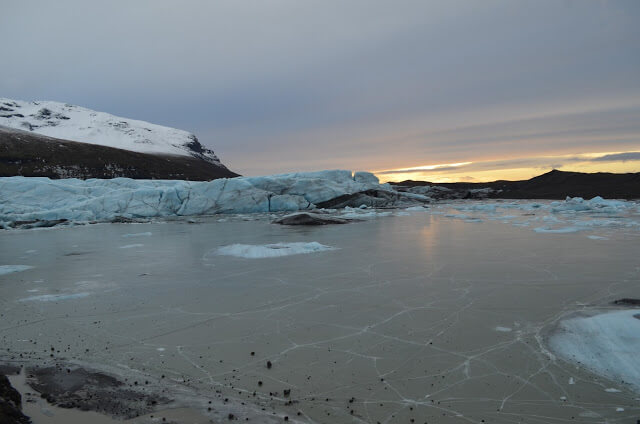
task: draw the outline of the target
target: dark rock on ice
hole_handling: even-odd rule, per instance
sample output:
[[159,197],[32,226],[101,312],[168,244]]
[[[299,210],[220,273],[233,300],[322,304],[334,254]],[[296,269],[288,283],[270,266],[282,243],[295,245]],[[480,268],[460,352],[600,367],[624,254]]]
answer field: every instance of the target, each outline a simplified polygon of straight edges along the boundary
[[632,298],[624,298],[613,301],[613,304],[617,305],[626,306],[640,306],[640,299]]
[[283,225],[316,225],[339,224],[345,224],[351,221],[349,220],[328,215],[305,212],[300,212],[287,215],[272,222]]
[[159,396],[127,387],[123,382],[112,376],[99,372],[95,372],[72,366],[53,366],[41,368],[28,369],[28,384],[50,403],[63,408],[75,408],[85,411],[94,411],[121,418],[133,418],[156,410],[159,404],[168,404],[170,400]]
[[32,423],[30,419],[22,413],[21,401],[22,401],[20,393],[12,387],[7,377],[0,374],[0,423],[5,424],[27,424]]
[[33,228],[47,228],[62,224],[67,222],[67,219],[58,219],[54,220],[38,220],[20,221],[16,221],[10,224],[11,229],[12,228],[28,229]]
[[400,197],[396,192],[373,189],[350,194],[346,194],[317,204],[318,208],[339,208],[352,207],[356,208],[364,205],[368,207],[389,207],[397,203]]

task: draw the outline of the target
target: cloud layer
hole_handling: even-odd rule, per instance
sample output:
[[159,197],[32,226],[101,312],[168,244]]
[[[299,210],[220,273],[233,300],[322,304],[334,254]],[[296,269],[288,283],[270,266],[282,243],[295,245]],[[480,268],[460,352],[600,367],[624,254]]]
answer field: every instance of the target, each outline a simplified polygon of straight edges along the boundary
[[560,155],[581,152],[624,152],[640,150],[640,3],[634,0],[606,1],[399,1],[302,2],[291,0],[270,2],[206,1],[115,1],[7,2],[0,16],[2,71],[0,75],[0,95],[27,100],[52,99],[194,131],[235,170],[248,174],[331,168],[385,169],[524,156]]

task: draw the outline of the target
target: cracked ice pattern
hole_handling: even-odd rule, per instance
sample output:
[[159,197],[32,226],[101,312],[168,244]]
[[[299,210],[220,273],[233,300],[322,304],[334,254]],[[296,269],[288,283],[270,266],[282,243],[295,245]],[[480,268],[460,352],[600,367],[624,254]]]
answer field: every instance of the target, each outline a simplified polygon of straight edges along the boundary
[[[197,225],[176,222],[131,226],[105,225],[70,228],[59,231],[26,231],[1,234],[0,253],[8,263],[28,263],[35,268],[2,277],[0,288],[0,358],[21,353],[30,360],[45,360],[51,346],[60,347],[60,354],[129,375],[142,375],[205,399],[216,399],[214,414],[232,407],[241,420],[249,409],[303,422],[324,423],[378,422],[499,423],[634,422],[640,411],[636,395],[627,384],[608,380],[561,359],[547,349],[546,338],[559,322],[577,312],[610,309],[610,300],[633,296],[640,281],[637,237],[616,237],[611,240],[587,241],[580,233],[542,234],[482,217],[482,224],[432,214],[416,213],[339,226],[301,229],[270,225],[267,220],[218,222],[213,219]],[[206,254],[213,249],[230,244],[296,243],[309,241],[335,246],[338,250],[259,261]],[[20,302],[27,291],[37,289],[40,296],[91,292],[92,296],[48,302]],[[149,232],[142,249],[120,249],[123,234]],[[192,396],[181,401],[196,407],[206,407]],[[25,254],[37,246],[38,256]]]

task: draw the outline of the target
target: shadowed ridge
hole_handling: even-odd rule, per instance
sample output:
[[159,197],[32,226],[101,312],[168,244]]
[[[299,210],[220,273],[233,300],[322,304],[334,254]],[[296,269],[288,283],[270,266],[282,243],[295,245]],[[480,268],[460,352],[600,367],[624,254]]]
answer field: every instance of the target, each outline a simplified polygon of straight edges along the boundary
[[223,165],[199,158],[188,156],[149,154],[92,144],[59,139],[11,128],[0,126],[0,177],[13,176],[86,179],[93,178],[111,178],[124,177],[136,179],[163,179],[200,181],[235,177],[240,175],[229,170]]
[[[568,196],[575,197],[592,198],[596,196],[601,196],[607,198],[634,199],[640,199],[640,173],[627,173],[623,174],[607,173],[585,173],[553,170],[528,180],[514,181],[498,181],[483,183],[471,183],[467,182],[453,183],[443,183],[439,184],[427,182],[409,180],[390,184],[400,189],[404,187],[436,186],[445,187],[458,192],[488,188],[493,190],[487,197],[493,198],[516,199],[563,199]],[[465,197],[464,194],[458,197]]]

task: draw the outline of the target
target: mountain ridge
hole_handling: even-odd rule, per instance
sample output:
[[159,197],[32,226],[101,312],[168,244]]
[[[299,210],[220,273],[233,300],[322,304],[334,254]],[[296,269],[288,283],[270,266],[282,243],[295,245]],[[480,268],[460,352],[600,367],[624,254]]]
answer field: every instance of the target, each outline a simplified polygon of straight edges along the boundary
[[189,132],[144,121],[126,118],[73,105],[54,101],[22,101],[0,97],[0,125],[60,139],[110,147],[150,154],[181,155],[195,157],[219,166],[224,166],[214,152],[201,144],[196,136]]
[[0,177],[22,176],[29,177],[48,177],[53,179],[70,178],[77,178],[81,179],[98,178],[108,179],[122,177],[138,179],[159,179],[203,181],[221,178],[231,178],[239,175],[222,166],[189,155],[150,154],[87,143],[59,139],[16,129],[0,126]]
[[[393,186],[399,190],[415,191],[417,187],[422,187],[426,190],[430,187],[440,187],[445,189],[443,193],[456,198],[474,198],[478,197],[512,199],[563,199],[567,197],[577,197],[590,198],[601,196],[606,198],[635,199],[640,199],[640,172],[619,174],[602,172],[594,173],[585,173],[555,170],[550,171],[527,180],[511,181],[501,180],[483,183],[462,182],[454,183],[434,183],[426,181],[407,180],[400,182],[389,182]],[[446,190],[454,192],[447,194]]]

